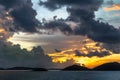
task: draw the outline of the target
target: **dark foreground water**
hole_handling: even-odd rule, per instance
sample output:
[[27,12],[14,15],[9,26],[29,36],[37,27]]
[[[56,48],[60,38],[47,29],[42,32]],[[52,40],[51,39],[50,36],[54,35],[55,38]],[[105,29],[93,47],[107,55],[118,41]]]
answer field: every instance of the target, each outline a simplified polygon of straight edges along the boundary
[[78,72],[72,71],[67,71],[69,72],[63,71],[53,71],[43,72],[39,72],[23,71],[0,71],[0,80],[120,80],[120,71],[105,71],[107,72],[101,71],[90,71],[92,72],[84,71],[76,71]]

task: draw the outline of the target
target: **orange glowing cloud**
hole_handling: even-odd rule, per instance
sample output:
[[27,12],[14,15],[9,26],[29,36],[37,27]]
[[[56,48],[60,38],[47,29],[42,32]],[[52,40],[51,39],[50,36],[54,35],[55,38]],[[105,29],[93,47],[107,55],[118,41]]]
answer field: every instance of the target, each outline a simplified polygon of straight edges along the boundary
[[116,11],[120,10],[120,4],[114,4],[114,5],[110,7],[106,7],[102,9],[107,12],[112,11]]
[[12,42],[10,41],[13,35],[14,34],[6,30],[2,27],[0,27],[0,40],[3,40],[5,42]]
[[7,42],[11,42],[12,36],[11,36],[6,39]]
[[[93,68],[103,64],[105,63],[112,62],[120,62],[120,54],[116,54],[113,52],[108,50],[103,47],[102,48],[102,43],[95,42],[89,39],[87,39],[83,41],[82,47],[78,48],[80,49],[75,48],[67,50],[66,50],[59,52],[48,54],[48,56],[52,58],[52,62],[57,63],[61,63],[61,64],[66,62],[70,60],[73,60],[75,64],[84,65],[89,68]],[[110,53],[106,55],[105,53]],[[77,49],[77,53],[75,52]],[[101,55],[102,53],[102,57]],[[94,53],[96,54],[93,54]]]
[[7,32],[5,31],[6,30],[1,27],[0,28],[0,34],[7,34]]

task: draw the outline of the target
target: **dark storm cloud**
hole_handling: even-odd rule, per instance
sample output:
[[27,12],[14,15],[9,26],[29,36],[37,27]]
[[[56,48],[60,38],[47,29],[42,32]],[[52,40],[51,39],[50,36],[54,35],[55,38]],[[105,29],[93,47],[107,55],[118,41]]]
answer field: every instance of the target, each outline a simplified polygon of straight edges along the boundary
[[44,1],[44,2],[40,0],[40,3],[38,4],[43,5],[51,10],[59,9],[60,8],[67,5],[68,6],[87,6],[92,5],[93,6],[98,5],[104,0],[50,0]]
[[1,43],[0,48],[0,63],[1,61],[0,67],[6,68],[15,67],[34,67],[49,68],[61,68],[65,67],[74,63],[74,61],[73,60],[69,61],[66,61],[68,62],[62,64],[58,63],[53,63],[51,58],[47,55],[45,55],[45,53],[43,49],[39,46],[37,47],[32,47],[34,48],[30,51],[25,50],[27,49],[22,49],[21,50],[20,45],[11,45],[11,43],[3,43],[0,39],[0,45]]
[[99,57],[103,57],[111,55],[108,51],[104,51],[100,53],[98,51],[94,52],[89,52],[89,54],[85,54],[81,53],[77,50],[74,51],[76,55],[77,56],[90,57],[94,57],[95,56]]
[[24,5],[19,8],[15,9],[12,11],[10,12],[12,13],[10,13],[13,18],[14,18],[16,26],[19,26],[25,29],[25,31],[32,32],[36,32],[36,28],[34,27],[37,27],[39,22],[35,19],[36,14],[37,15],[36,11],[31,8],[31,7],[27,5]]
[[[21,2],[22,4],[24,0],[10,0],[12,1],[8,0],[0,0],[0,4],[4,5],[7,9],[20,5],[19,6],[21,5]],[[27,0],[25,0],[25,1],[26,1]]]
[[87,35],[87,36],[95,41],[96,41],[107,43],[119,43],[120,41],[120,36],[119,38],[120,34],[120,30],[115,28],[112,26],[108,24],[107,24],[97,21],[92,20],[94,21],[88,21],[90,20],[86,21],[87,25],[83,24],[85,25],[81,25],[81,27],[75,29],[75,34],[79,35],[77,34]]
[[30,51],[25,50],[27,49],[22,49],[21,50],[20,45],[11,45],[11,43],[3,43],[0,39],[0,45],[1,43],[0,48],[0,63],[1,61],[0,67],[5,67],[3,68],[10,67],[20,66],[27,67],[39,67],[48,68],[53,67],[52,59],[46,55],[45,55],[44,51],[40,46],[36,47],[35,47]]
[[84,56],[86,55],[82,53],[77,50],[74,51],[76,56]]
[[114,44],[103,44],[103,48],[104,47],[108,50],[112,51],[113,53],[118,54],[120,53],[120,44],[117,43],[117,44],[112,43]]
[[99,57],[103,57],[111,55],[109,52],[105,51],[100,53],[96,51],[97,52],[92,52],[86,55],[87,57],[91,57],[95,56]]
[[4,6],[6,10],[7,11],[8,11],[10,16],[13,18],[14,22],[15,29],[18,29],[29,32],[36,32],[36,27],[38,26],[39,22],[35,17],[37,15],[36,11],[32,8],[32,4],[31,0],[9,0],[11,1],[7,0],[0,0],[0,4]]
[[66,20],[60,19],[56,20],[47,22],[42,26],[47,29],[53,29],[51,30],[56,31],[58,29],[64,33],[64,34],[68,34],[68,33],[72,32],[72,30],[69,26],[69,25],[66,24],[65,21]]
[[71,34],[79,35],[83,35],[87,36],[95,41],[97,41],[107,43],[119,43],[120,41],[120,30],[117,29],[110,25],[109,24],[98,21],[95,20],[95,16],[94,12],[98,10],[103,2],[103,0],[48,0],[46,1],[40,1],[40,5],[44,6],[51,10],[55,10],[60,8],[64,6],[68,7],[67,8],[67,12],[70,14],[67,20],[70,20],[74,22],[78,22],[81,24],[79,25],[75,28],[75,29],[70,32],[70,34],[73,33]]

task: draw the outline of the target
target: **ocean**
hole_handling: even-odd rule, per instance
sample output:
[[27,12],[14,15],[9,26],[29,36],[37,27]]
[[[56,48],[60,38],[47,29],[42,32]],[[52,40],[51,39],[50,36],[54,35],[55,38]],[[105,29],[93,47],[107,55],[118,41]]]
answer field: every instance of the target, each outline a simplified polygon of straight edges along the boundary
[[0,80],[120,80],[120,71],[54,71],[40,72],[24,71],[0,71]]

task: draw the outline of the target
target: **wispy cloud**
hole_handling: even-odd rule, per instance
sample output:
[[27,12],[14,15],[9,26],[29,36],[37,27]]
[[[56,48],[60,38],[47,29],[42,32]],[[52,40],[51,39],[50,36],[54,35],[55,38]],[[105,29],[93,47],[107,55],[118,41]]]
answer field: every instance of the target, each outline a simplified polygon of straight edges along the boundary
[[120,4],[115,4],[109,7],[104,7],[104,9],[103,10],[107,12],[114,11],[120,11]]

